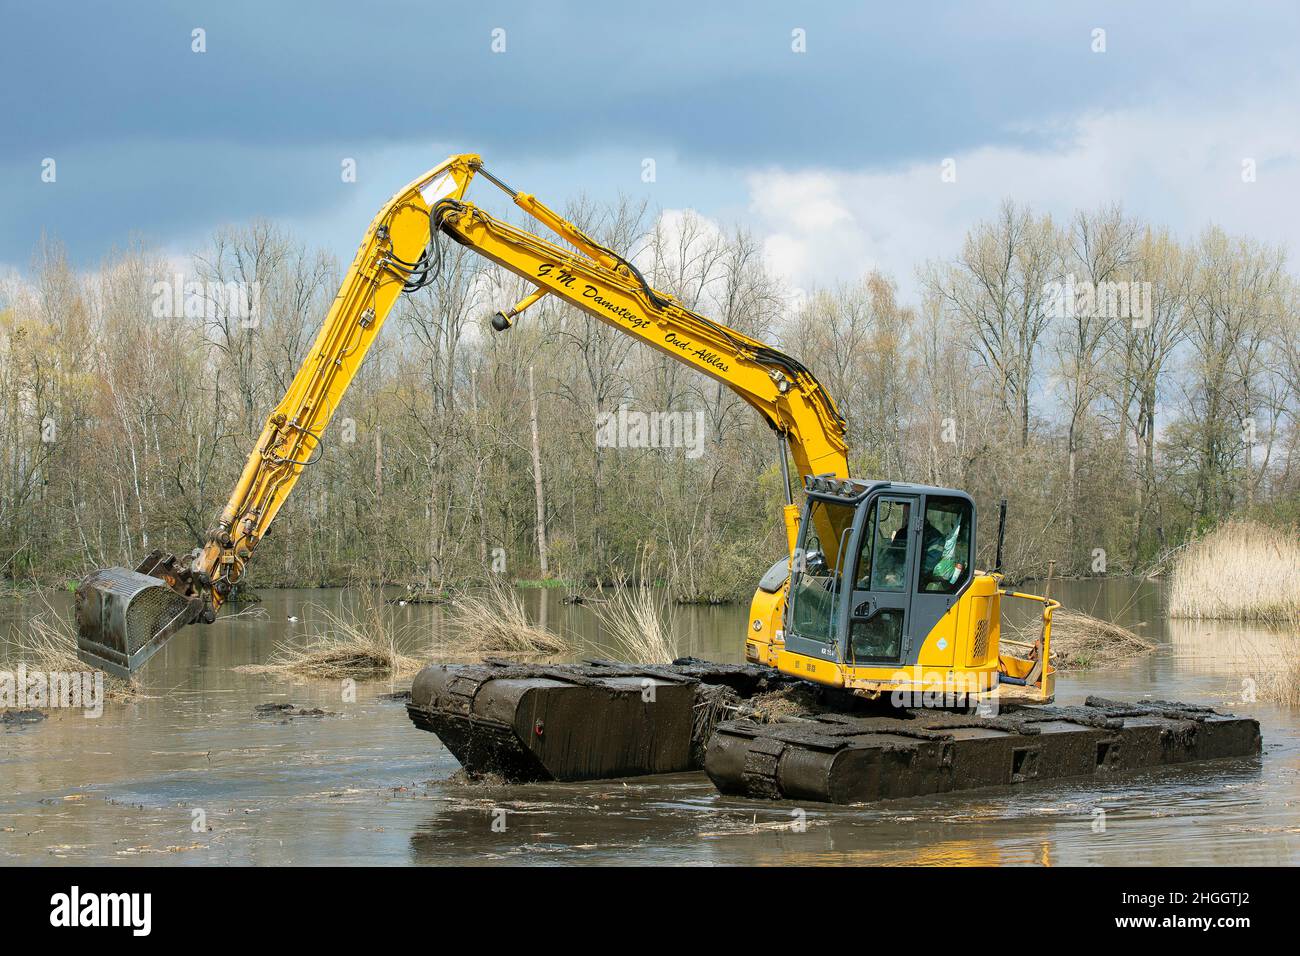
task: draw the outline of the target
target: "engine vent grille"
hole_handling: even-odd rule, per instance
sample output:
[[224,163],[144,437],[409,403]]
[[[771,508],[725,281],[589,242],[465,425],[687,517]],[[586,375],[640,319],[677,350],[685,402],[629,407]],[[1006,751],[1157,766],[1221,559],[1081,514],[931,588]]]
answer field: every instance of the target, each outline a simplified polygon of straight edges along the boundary
[[971,653],[972,663],[977,664],[983,661],[987,654],[988,648],[988,635],[989,629],[987,617],[977,621]]

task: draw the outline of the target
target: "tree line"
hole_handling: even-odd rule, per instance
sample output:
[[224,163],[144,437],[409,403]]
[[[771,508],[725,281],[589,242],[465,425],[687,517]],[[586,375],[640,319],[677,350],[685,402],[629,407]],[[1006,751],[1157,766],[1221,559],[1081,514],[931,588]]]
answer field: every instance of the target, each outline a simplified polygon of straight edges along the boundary
[[[767,267],[760,238],[689,213],[657,214],[641,202],[574,202],[565,213],[607,247],[629,251],[652,284],[713,319],[779,345],[812,367],[847,419],[853,474],[965,488],[982,507],[981,564],[990,564],[998,499],[1008,498],[1007,570],[1018,577],[1041,573],[1050,559],[1066,574],[1142,573],[1192,536],[1240,513],[1291,526],[1300,518],[1300,302],[1284,249],[1212,228],[1182,239],[1113,207],[1078,212],[1066,222],[1010,202],[968,232],[958,256],[919,267],[914,302],[901,302],[895,278],[877,271],[796,295]],[[486,318],[527,291],[519,280],[461,247],[450,245],[437,282],[400,302],[326,434],[323,452],[306,473],[251,566],[252,585],[335,585],[361,576],[440,588],[497,575],[575,582],[611,579],[644,567],[685,602],[742,599],[784,547],[778,445],[771,431],[731,391],[549,296],[500,335]],[[180,267],[146,246],[113,253],[93,272],[75,270],[56,243],[42,242],[28,270],[0,285],[0,575],[11,580],[74,578],[90,567],[133,562],[154,546],[184,552],[198,544],[223,503],[266,418],[304,358],[343,274],[337,260],[266,221],[220,229]],[[700,427],[693,443],[596,440],[618,414],[676,414]]]

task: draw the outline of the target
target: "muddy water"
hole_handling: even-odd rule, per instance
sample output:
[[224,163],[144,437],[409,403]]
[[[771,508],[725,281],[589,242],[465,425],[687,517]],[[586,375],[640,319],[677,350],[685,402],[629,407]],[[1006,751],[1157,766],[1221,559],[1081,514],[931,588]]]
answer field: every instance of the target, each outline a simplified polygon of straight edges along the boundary
[[[361,684],[352,703],[336,681],[289,683],[232,669],[265,660],[275,641],[305,634],[346,596],[328,591],[266,591],[264,617],[244,617],[186,631],[171,642],[144,672],[145,699],[108,707],[97,720],[59,709],[38,725],[0,727],[0,863],[296,864],[509,863],[1200,864],[1294,864],[1300,861],[1300,712],[1261,703],[1241,705],[1242,679],[1258,671],[1261,659],[1288,646],[1279,635],[1227,626],[1165,624],[1158,585],[1110,581],[1057,585],[1067,604],[1140,626],[1162,642],[1158,654],[1137,664],[1061,678],[1057,698],[1068,704],[1093,693],[1122,698],[1159,697],[1211,702],[1260,719],[1266,748],[1262,757],[1080,783],[1057,783],[846,808],[773,804],[718,796],[701,773],[596,783],[488,787],[454,783],[457,764],[434,736],[412,728],[401,705],[381,696],[403,685]],[[721,660],[738,660],[744,607],[678,610],[685,652]],[[528,593],[534,612],[593,646],[603,642],[588,609],[561,605],[559,593]],[[411,606],[396,611],[415,626],[417,646],[443,625],[440,608]],[[323,709],[331,716],[283,720],[256,716],[255,707],[268,702]],[[20,626],[31,609],[13,600],[0,604],[0,634]],[[807,829],[791,827],[801,809]]]

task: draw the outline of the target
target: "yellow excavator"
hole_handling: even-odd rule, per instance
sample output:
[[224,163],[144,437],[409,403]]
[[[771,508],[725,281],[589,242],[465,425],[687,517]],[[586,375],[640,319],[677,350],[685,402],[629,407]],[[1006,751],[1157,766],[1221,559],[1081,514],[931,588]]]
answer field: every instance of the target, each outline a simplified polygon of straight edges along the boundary
[[[529,282],[534,291],[491,319],[500,332],[545,296],[553,296],[728,386],[764,417],[777,436],[786,493],[784,517],[790,551],[759,581],[744,640],[746,660],[812,682],[871,698],[887,694],[941,694],[967,705],[989,698],[1044,703],[1054,696],[1049,636],[1055,600],[1001,588],[1001,521],[996,566],[988,574],[974,569],[977,513],[973,499],[959,490],[850,477],[843,419],[831,397],[805,364],[778,349],[700,315],[650,285],[632,261],[596,242],[530,194],[516,191],[487,170],[477,154],[452,156],[399,191],[374,217],[308,356],[265,427],[206,543],[185,557],[154,550],[135,570],[107,568],[88,575],[76,593],[79,653],[86,662],[118,675],[131,675],[182,626],[213,621],[304,470],[322,454],[325,429],[399,296],[430,284],[440,272],[446,240],[456,241]],[[1002,652],[1001,602],[1006,596],[1038,603],[1043,610],[1040,637],[1017,654]],[[523,212],[559,237],[564,246],[508,224],[465,198],[476,176],[504,191]],[[802,482],[802,507],[796,504],[789,472],[790,457]]]

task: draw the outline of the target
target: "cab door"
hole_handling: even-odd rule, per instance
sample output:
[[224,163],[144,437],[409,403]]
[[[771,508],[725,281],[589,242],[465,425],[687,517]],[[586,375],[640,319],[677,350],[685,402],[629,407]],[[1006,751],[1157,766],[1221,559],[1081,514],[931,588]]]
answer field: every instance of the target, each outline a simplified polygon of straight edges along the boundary
[[860,666],[902,664],[911,650],[909,626],[910,605],[916,571],[919,500],[914,496],[884,493],[869,502],[859,538],[849,610],[847,653],[848,662]]
[[798,545],[794,558],[787,609],[785,648],[792,653],[835,662],[842,660],[844,605],[849,594],[848,578],[853,566],[853,533],[857,511],[852,503],[810,496],[806,507]]

